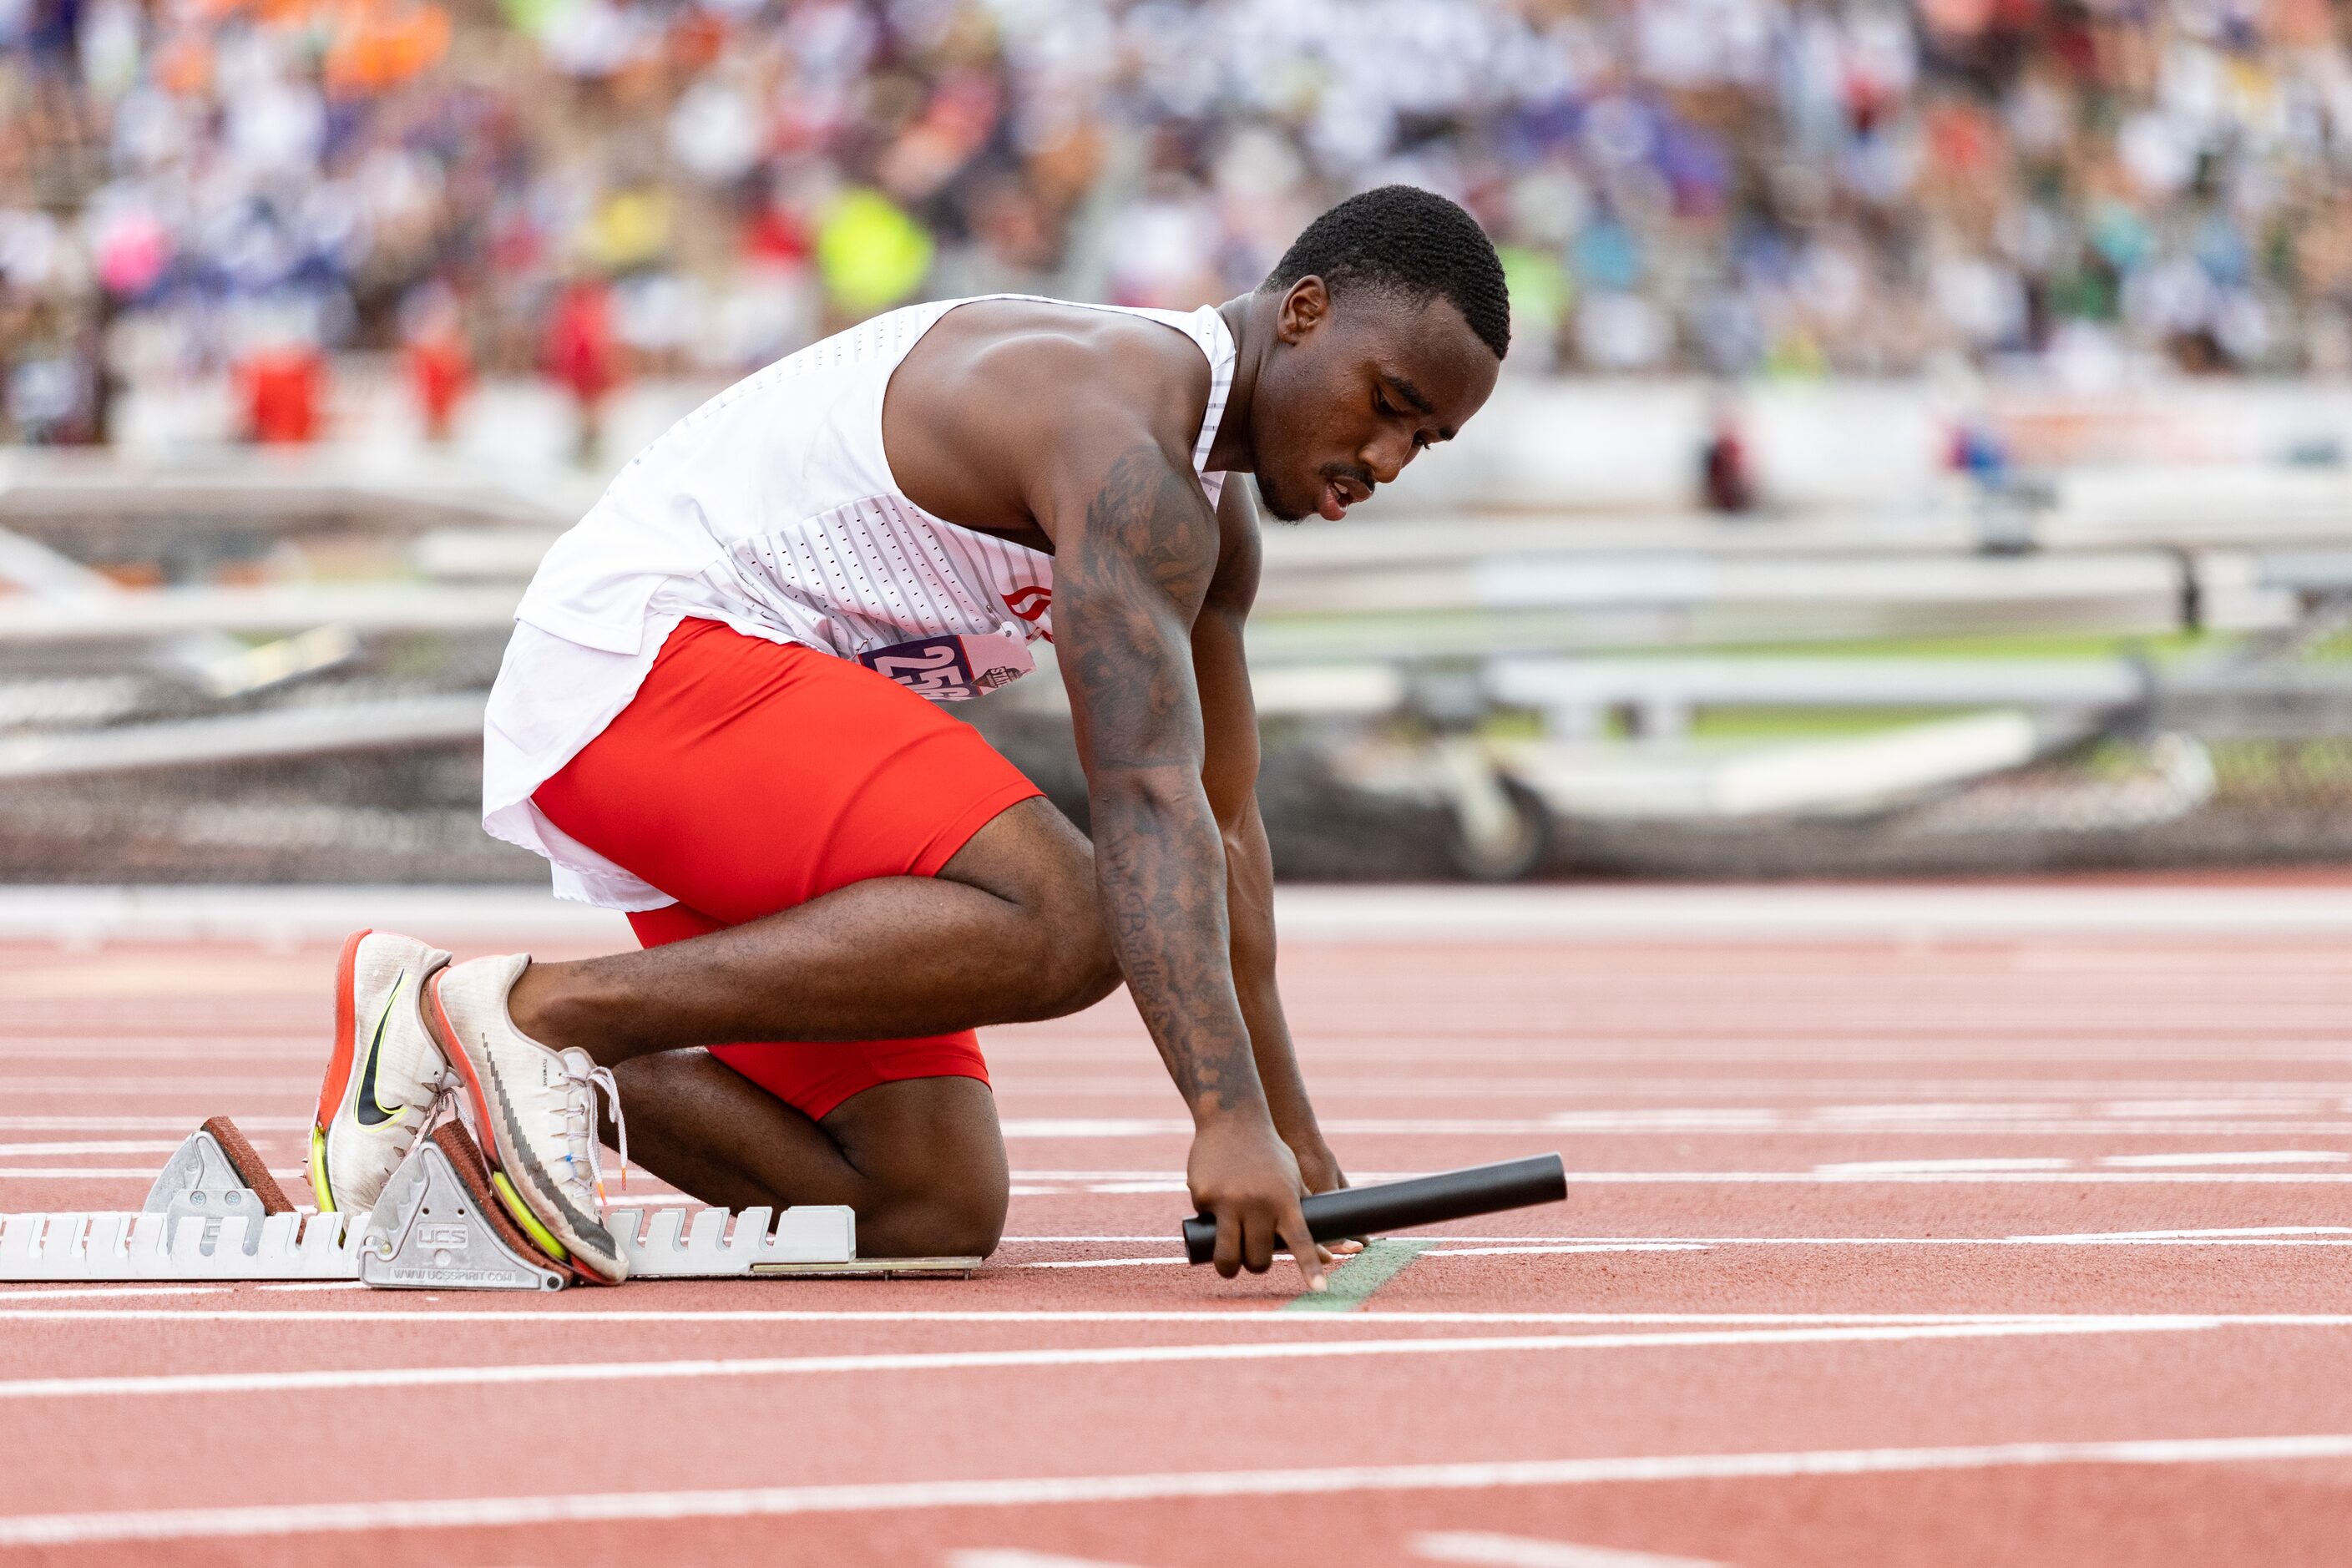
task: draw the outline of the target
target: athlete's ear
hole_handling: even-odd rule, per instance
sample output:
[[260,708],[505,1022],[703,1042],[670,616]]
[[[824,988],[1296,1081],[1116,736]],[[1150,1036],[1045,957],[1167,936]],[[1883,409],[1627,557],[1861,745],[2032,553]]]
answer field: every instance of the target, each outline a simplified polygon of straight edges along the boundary
[[1323,279],[1310,275],[1297,280],[1286,292],[1278,310],[1277,332],[1280,341],[1294,345],[1302,342],[1328,319],[1330,305],[1328,294]]

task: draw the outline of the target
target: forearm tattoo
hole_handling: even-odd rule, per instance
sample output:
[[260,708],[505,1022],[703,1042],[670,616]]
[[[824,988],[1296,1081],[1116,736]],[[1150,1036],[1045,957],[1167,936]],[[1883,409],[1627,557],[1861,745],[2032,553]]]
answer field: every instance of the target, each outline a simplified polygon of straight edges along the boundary
[[1189,631],[1217,566],[1218,528],[1197,485],[1157,449],[1140,449],[1116,461],[1090,504],[1080,538],[1057,562],[1056,622],[1063,665],[1089,766],[1097,880],[1105,919],[1133,997],[1178,1087],[1199,1113],[1232,1110],[1256,1100],[1261,1093],[1232,972],[1223,840],[1201,784],[1202,720],[1190,654]]

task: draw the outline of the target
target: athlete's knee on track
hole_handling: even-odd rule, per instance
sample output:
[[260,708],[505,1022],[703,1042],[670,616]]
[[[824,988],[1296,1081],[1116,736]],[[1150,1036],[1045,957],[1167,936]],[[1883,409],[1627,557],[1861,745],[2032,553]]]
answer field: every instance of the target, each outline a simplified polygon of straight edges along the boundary
[[990,1089],[977,1079],[945,1076],[894,1081],[854,1096],[821,1123],[857,1176],[857,1237],[860,1254],[874,1257],[987,1256],[1003,1234],[1010,1194],[1009,1165]]
[[1002,1142],[992,1125],[987,1128],[943,1126],[919,1147],[897,1146],[864,1163],[869,1189],[858,1205],[858,1243],[861,1255],[877,1257],[989,1256],[1001,1239],[1009,1206],[1010,1174]]
[[979,1190],[937,1191],[879,1205],[871,1215],[861,1212],[858,1217],[858,1248],[862,1257],[988,1257],[1001,1241],[1006,1215],[1005,1202]]

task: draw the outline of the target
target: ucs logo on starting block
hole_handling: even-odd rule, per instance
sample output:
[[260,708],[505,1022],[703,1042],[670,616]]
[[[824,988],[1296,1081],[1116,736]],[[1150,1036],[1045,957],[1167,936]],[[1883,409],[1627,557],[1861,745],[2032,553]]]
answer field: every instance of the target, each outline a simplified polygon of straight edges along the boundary
[[870,650],[857,656],[859,663],[934,701],[962,701],[996,689],[1034,670],[1034,661],[1023,642],[1007,635],[945,636],[922,638]]

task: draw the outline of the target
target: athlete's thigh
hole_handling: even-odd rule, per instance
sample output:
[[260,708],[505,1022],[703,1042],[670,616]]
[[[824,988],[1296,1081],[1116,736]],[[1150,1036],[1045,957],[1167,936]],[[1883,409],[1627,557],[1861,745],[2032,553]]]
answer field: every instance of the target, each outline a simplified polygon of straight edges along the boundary
[[960,881],[1026,906],[1093,897],[1094,862],[1091,843],[1061,811],[1041,795],[1011,805],[978,829],[936,874],[942,879]]
[[[806,1121],[812,1136],[827,1137],[814,1124],[851,1098],[892,1081],[935,1077],[962,1077],[987,1083],[987,1068],[973,1029],[929,1037],[851,1042],[761,1041],[713,1044],[706,1053],[739,1079],[783,1102]],[[649,949],[727,930],[730,923],[683,903],[675,903],[658,910],[631,912],[627,918],[642,945]]]
[[714,622],[688,621],[672,634],[632,703],[533,796],[556,827],[669,895],[732,924],[777,912],[856,881],[887,876],[937,874],[992,818],[1038,791],[971,728],[865,667],[812,649],[745,637]]

